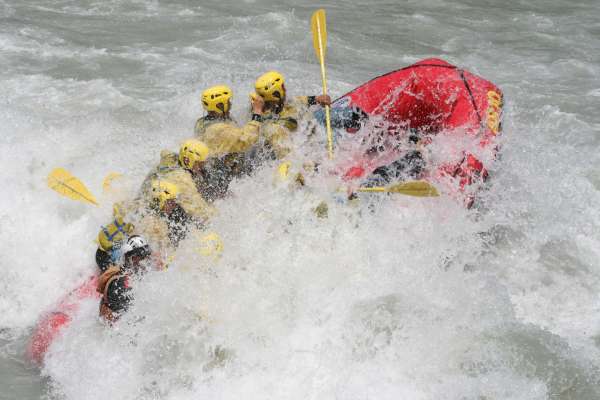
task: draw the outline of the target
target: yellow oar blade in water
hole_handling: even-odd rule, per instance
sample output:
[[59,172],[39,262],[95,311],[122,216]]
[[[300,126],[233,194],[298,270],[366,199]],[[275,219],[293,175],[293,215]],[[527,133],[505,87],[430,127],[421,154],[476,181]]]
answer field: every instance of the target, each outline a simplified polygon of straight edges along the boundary
[[317,58],[321,61],[325,61],[324,60],[326,53],[327,32],[326,29],[326,15],[324,9],[319,9],[312,15],[311,20],[311,29],[313,36],[313,44]]
[[103,193],[107,193],[111,191],[112,187],[112,182],[117,179],[122,177],[123,175],[119,173],[114,172],[110,172],[112,173],[107,174],[103,181],[102,185],[103,189]]
[[388,189],[389,192],[398,193],[402,193],[408,195],[419,197],[438,197],[439,193],[437,189],[432,185],[425,181],[410,181],[390,186]]
[[56,168],[49,174],[47,179],[48,187],[60,194],[71,199],[96,205],[99,204],[94,196],[81,181],[66,170],[62,168]]
[[407,182],[404,182],[392,185],[388,187],[367,187],[358,189],[359,192],[379,192],[396,193],[418,197],[439,197],[439,192],[435,187],[426,181],[411,181]]

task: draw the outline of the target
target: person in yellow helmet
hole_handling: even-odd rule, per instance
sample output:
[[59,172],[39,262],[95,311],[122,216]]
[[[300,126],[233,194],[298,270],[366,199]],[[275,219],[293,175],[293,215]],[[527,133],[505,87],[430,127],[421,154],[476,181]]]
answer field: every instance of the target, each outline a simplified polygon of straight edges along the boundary
[[288,102],[284,76],[277,71],[271,71],[264,74],[257,79],[255,83],[255,91],[258,96],[253,96],[254,98],[260,97],[265,101],[263,116],[262,114],[263,124],[261,130],[261,134],[265,140],[271,158],[283,158],[290,150],[288,140],[289,134],[297,130],[299,120],[302,116],[304,110],[311,106],[316,105],[323,106],[331,104],[331,99],[328,95],[308,96],[299,96]]
[[[186,177],[187,172],[180,170],[183,174],[173,174],[154,179],[150,182],[148,194],[149,205],[138,214],[136,222],[136,231],[148,238],[156,247],[162,255],[167,255],[174,250],[193,228],[203,229],[208,220],[211,209],[198,194],[190,177]],[[193,204],[194,201],[199,201],[201,205]]]
[[[158,179],[173,183],[179,188],[179,203],[190,216],[201,221],[207,221],[214,213],[214,209],[208,204],[207,200],[198,189],[196,182],[198,176],[205,171],[207,162],[209,161],[211,152],[208,146],[203,142],[194,138],[185,140],[181,145],[179,153],[177,155],[177,164],[164,167],[155,175],[155,179]],[[172,154],[169,158],[175,157]]]
[[182,143],[178,156],[179,164],[180,168],[188,173],[195,185],[196,189],[203,199],[209,203],[211,203],[217,199],[224,197],[227,191],[230,180],[228,172],[226,167],[218,157],[214,156],[212,150],[203,142],[195,138],[191,138]]
[[[209,169],[212,173],[213,166],[217,161],[208,146],[203,142],[195,138],[190,138],[183,142],[180,147],[179,152],[174,152],[166,149],[161,151],[159,164],[149,173],[145,179],[141,189],[142,197],[148,198],[151,189],[150,184],[153,180],[166,177],[173,175],[177,176],[181,175],[183,171],[192,178],[191,182],[194,182],[196,188],[202,197],[204,201],[212,202],[217,198],[222,197],[227,190],[224,186],[226,182],[220,182],[216,174],[209,174]],[[185,177],[177,180],[186,179]],[[202,181],[203,185],[199,185]]]
[[209,87],[202,93],[201,102],[207,114],[203,117],[197,120],[194,131],[197,138],[206,143],[210,148],[213,156],[220,159],[230,179],[250,171],[251,167],[247,159],[247,153],[258,140],[262,119],[261,115],[265,104],[261,97],[252,101],[252,116],[250,121],[241,127],[233,120],[230,114],[233,92],[230,87],[223,85]]
[[[189,176],[194,184],[197,191],[205,202],[211,203],[218,199],[223,198],[227,193],[229,184],[238,171],[231,171],[237,166],[229,164],[224,157],[219,157],[203,142],[195,138],[190,138],[183,142],[178,153],[171,152],[167,150],[161,151],[161,161],[154,171],[146,178],[143,191],[147,194],[150,180],[171,175],[179,176],[183,174],[183,170]],[[188,182],[185,186],[190,186]],[[180,180],[185,178],[176,178]]]
[[165,150],[161,151],[161,160],[157,167],[150,172],[142,184],[140,192],[136,199],[124,205],[125,213],[135,224],[136,232],[146,237],[160,249],[167,252],[178,245],[179,241],[185,237],[190,226],[195,226],[201,229],[215,213],[215,209],[210,205],[197,188],[194,175],[203,168],[209,157],[210,151],[205,143],[193,138],[183,142],[178,153]]
[[227,86],[221,85],[211,87],[205,90],[202,94],[202,104],[207,113],[205,116],[197,120],[194,130],[195,136],[207,144],[214,154],[219,155],[225,155],[229,153],[238,153],[246,151],[257,141],[264,103],[261,98],[254,100],[252,104],[253,112],[251,120],[247,124],[240,128],[232,118],[230,114],[233,91]]
[[[252,137],[258,134],[258,129],[260,125],[264,102],[260,99],[253,100],[252,104],[253,114],[250,122],[240,129],[230,115],[233,92],[229,86],[223,85],[216,85],[208,88],[204,90],[201,96],[201,103],[207,114],[197,120],[194,129],[195,136],[206,143],[212,150],[218,153],[234,151],[230,147],[237,149],[242,147],[241,151],[245,150],[245,143],[252,140]],[[214,129],[208,129],[215,125],[220,126],[216,131],[222,131],[227,134],[227,140],[223,143],[214,139],[217,134]],[[226,132],[226,127],[233,128],[234,132]],[[219,146],[226,147],[220,150]]]
[[187,202],[185,193],[186,189],[185,179],[176,183],[173,174],[167,179],[158,179],[151,182],[153,209],[157,214],[161,222],[154,221],[154,226],[149,227],[153,231],[153,235],[163,238],[167,236],[172,246],[176,247],[181,240],[185,238],[190,227],[193,225],[199,228],[203,228],[206,219],[199,218],[188,211],[184,205]]

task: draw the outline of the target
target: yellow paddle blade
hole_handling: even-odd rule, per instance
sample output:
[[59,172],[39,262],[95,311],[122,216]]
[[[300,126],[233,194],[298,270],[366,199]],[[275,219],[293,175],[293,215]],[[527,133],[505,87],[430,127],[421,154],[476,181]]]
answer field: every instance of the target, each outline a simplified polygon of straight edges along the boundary
[[326,53],[327,32],[326,29],[326,15],[324,9],[319,9],[312,15],[311,20],[311,29],[313,37],[313,44],[317,58],[323,63]]
[[55,168],[48,176],[47,181],[48,187],[60,194],[74,200],[90,203],[98,206],[97,200],[81,181],[66,170],[62,168]]
[[404,182],[386,187],[365,187],[357,189],[360,192],[381,192],[396,193],[418,197],[438,197],[439,193],[435,187],[426,181],[410,181],[408,182]]
[[425,181],[410,181],[393,185],[387,188],[387,191],[393,193],[399,193],[412,196],[421,197],[438,197],[439,193],[435,187],[429,183]]
[[[323,94],[327,95],[327,88],[325,66],[325,59],[327,44],[326,15],[324,9],[319,9],[311,16],[311,29],[313,37],[313,44],[316,55],[320,63],[323,89]],[[333,139],[330,120],[330,113],[329,106],[325,106],[326,116],[326,123],[328,143],[328,154],[330,159],[333,159]]]
[[113,181],[123,176],[122,174],[114,172],[110,172],[112,173],[107,174],[103,180],[102,186],[103,190],[103,193],[107,193],[112,189],[111,186]]

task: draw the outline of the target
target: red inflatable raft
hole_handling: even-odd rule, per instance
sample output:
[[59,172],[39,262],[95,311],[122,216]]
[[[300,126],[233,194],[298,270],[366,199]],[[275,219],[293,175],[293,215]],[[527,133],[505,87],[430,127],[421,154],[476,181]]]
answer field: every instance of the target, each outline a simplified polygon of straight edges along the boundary
[[[493,83],[439,59],[427,59],[412,65],[376,78],[340,97],[331,105],[332,123],[336,130],[337,139],[378,139],[382,136],[401,137],[417,132],[422,146],[434,145],[435,136],[444,135],[456,139],[453,151],[448,151],[445,159],[440,160],[432,167],[428,168],[420,178],[431,180],[436,185],[443,184],[464,200],[468,207],[472,204],[475,195],[487,177],[486,164],[494,161],[497,150],[496,138],[501,129],[502,103],[502,92]],[[80,303],[84,298],[100,298],[96,291],[97,277],[94,276],[64,298],[55,311],[44,316],[37,325],[27,349],[27,354],[32,361],[41,362],[49,346],[79,310]],[[339,172],[345,180],[363,180],[377,168],[391,162],[402,155],[398,147],[385,147],[374,157],[363,150],[346,158]],[[367,122],[376,121],[376,129],[364,129]],[[344,154],[336,153],[336,157],[344,159]],[[470,141],[475,146],[466,146]]]
[[[423,178],[438,184],[451,186],[449,192],[453,192],[463,199],[469,208],[472,204],[474,196],[487,177],[486,165],[495,159],[497,148],[496,138],[501,129],[502,105],[502,91],[493,83],[440,59],[427,59],[417,63],[375,78],[335,100],[331,106],[333,127],[339,128],[336,133],[338,141],[354,135],[364,142],[367,136],[378,136],[399,137],[418,133],[421,146],[428,146],[440,135],[450,136],[454,141],[445,159],[439,160],[423,174]],[[349,157],[352,161],[341,166],[340,174],[347,180],[362,180],[374,170],[400,156],[397,150],[391,150],[387,147],[374,157],[365,152]],[[366,121],[374,121],[380,129],[363,129]]]
[[42,362],[47,351],[52,342],[59,336],[61,332],[70,322],[79,310],[80,306],[82,300],[87,298],[100,299],[100,294],[96,291],[97,283],[97,276],[93,276],[88,279],[77,288],[65,296],[59,303],[55,310],[46,314],[39,320],[27,346],[26,350],[26,354],[29,360],[38,364]]

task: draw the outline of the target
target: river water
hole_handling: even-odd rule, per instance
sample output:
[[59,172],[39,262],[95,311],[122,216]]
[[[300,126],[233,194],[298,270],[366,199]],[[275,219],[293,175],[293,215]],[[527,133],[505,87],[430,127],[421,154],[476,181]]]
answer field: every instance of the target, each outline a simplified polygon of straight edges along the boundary
[[[418,399],[599,399],[600,395],[600,3],[594,0],[462,1],[218,1],[30,1],[0,0],[0,154],[1,158],[0,239],[0,398],[5,399]],[[98,323],[96,301],[83,302],[80,314],[51,348],[41,368],[26,362],[23,348],[39,315],[94,271],[94,236],[110,216],[111,197],[101,195],[102,178],[110,171],[122,172],[133,188],[157,161],[160,148],[173,148],[190,134],[201,109],[198,98],[203,87],[226,82],[235,89],[234,115],[243,120],[254,78],[272,68],[285,73],[291,94],[317,94],[320,90],[320,71],[313,52],[308,22],[313,10],[323,6],[328,12],[327,68],[331,95],[338,96],[368,79],[427,57],[440,57],[493,81],[503,90],[506,102],[501,157],[490,169],[491,180],[478,208],[467,211],[446,197],[430,201],[400,196],[367,200],[355,207],[331,201],[329,219],[316,219],[311,210],[327,194],[326,185],[299,193],[273,181],[269,168],[232,186],[232,197],[218,204],[220,212],[211,228],[222,235],[226,247],[219,261],[202,259],[185,243],[168,272],[150,274],[139,287],[134,308],[114,330]],[[44,178],[56,165],[69,169],[100,197],[100,208],[63,199],[48,189]]]

